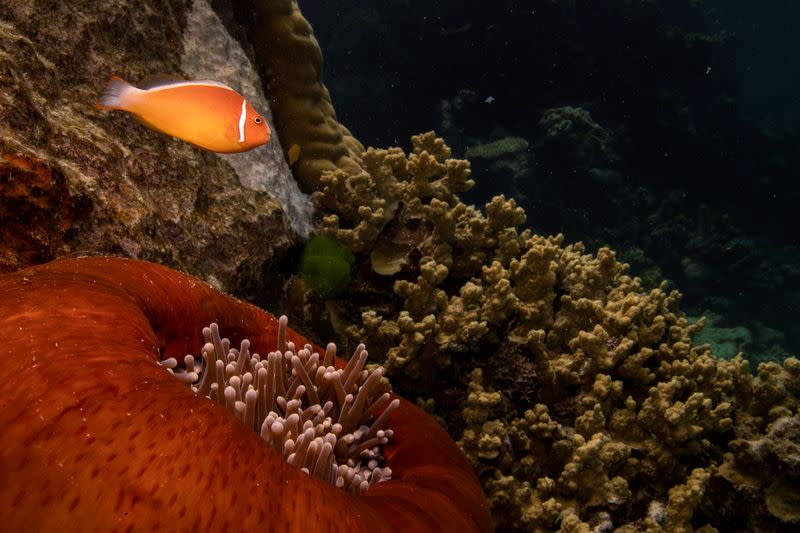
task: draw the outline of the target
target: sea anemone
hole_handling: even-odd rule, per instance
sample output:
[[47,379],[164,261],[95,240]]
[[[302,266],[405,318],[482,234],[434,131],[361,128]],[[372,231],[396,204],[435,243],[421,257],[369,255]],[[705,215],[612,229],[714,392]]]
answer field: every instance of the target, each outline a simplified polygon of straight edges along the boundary
[[394,432],[382,429],[401,402],[397,399],[391,400],[388,392],[379,393],[383,367],[368,371],[364,369],[368,354],[363,344],[359,345],[345,367],[336,369],[336,344],[329,343],[323,357],[308,344],[298,351],[293,342],[286,342],[287,316],[279,318],[277,349],[263,359],[256,353],[251,354],[249,340],[243,339],[239,349],[231,348],[229,339],[220,337],[218,325],[213,323],[202,331],[206,341],[199,360],[188,354],[181,369],[173,356],[161,362],[174,375],[191,386],[193,392],[204,395],[217,402],[249,428],[254,430],[288,462],[306,473],[359,494],[377,483],[391,478],[391,468],[379,466],[383,463],[382,448]]
[[[243,338],[258,347],[281,347],[293,342],[305,370],[316,352],[325,364],[333,356],[282,325],[275,317],[251,305],[226,296],[198,280],[152,263],[112,258],[81,258],[56,261],[0,277],[0,326],[6,335],[0,351],[0,431],[4,441],[0,453],[0,514],[5,529],[136,531],[171,530],[349,531],[436,530],[483,531],[492,529],[485,498],[471,467],[445,431],[419,408],[390,393],[387,403],[375,377],[355,380],[369,392],[363,399],[374,418],[368,431],[392,432],[382,449],[381,480],[390,468],[391,480],[352,484],[361,494],[341,489],[296,467],[301,463],[312,474],[295,440],[295,465],[285,462],[285,433],[270,442],[282,442],[280,453],[241,421],[248,421],[247,397],[233,400],[233,414],[200,392],[212,389],[210,354],[200,333],[204,326],[215,322],[242,354]],[[172,374],[163,368],[188,353],[201,355],[189,363],[197,376],[179,376],[190,369],[175,364]],[[277,414],[287,421],[295,412],[277,400]],[[334,358],[334,368],[340,379],[348,371],[344,362]],[[365,418],[346,415],[348,426],[359,428]],[[398,400],[384,426],[373,424]],[[216,385],[218,400],[221,385],[234,387],[233,374]],[[299,352],[311,351],[304,364]],[[217,342],[211,326],[212,345]]]

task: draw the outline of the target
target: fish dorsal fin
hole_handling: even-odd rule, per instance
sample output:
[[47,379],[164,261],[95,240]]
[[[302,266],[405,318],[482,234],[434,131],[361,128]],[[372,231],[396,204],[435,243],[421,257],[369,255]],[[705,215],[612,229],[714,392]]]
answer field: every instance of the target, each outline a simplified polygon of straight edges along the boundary
[[170,87],[192,85],[207,85],[220,87],[232,90],[229,86],[220,82],[212,80],[187,80],[174,75],[164,74],[149,75],[136,84],[139,89],[146,90]]
[[176,75],[164,74],[155,74],[147,76],[137,83],[136,86],[141,89],[145,90],[166,85],[170,85],[172,84],[186,82],[187,80]]

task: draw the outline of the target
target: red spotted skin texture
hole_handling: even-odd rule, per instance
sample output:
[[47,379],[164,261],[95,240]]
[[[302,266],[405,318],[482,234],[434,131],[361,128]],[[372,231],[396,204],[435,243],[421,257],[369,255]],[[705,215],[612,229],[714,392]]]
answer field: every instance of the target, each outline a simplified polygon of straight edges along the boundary
[[[404,399],[388,425],[396,433],[385,452],[394,477],[360,496],[349,494],[290,467],[254,433],[210,400],[197,396],[157,364],[159,358],[200,352],[203,327],[214,321],[235,346],[246,336],[254,350],[264,353],[276,346],[277,318],[255,307],[222,294],[198,280],[154,264],[117,258],[79,258],[61,260],[0,277],[0,322],[4,338],[0,348],[0,519],[1,530],[98,531],[371,531],[488,531],[491,523],[485,499],[475,475],[453,441],[430,417]],[[292,331],[288,337],[300,346],[307,341]]]

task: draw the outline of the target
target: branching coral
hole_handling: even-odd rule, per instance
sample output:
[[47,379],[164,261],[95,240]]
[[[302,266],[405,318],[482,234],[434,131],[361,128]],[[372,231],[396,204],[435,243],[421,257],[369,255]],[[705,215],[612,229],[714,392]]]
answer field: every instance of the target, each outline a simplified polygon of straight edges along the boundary
[[[461,416],[441,411],[482,479],[499,529],[532,531],[583,531],[616,528],[680,531],[700,527],[728,529],[747,523],[753,528],[776,529],[793,522],[798,504],[791,486],[797,480],[790,442],[798,407],[798,362],[788,358],[783,366],[762,364],[755,379],[744,360],[719,361],[706,346],[696,346],[691,339],[704,323],[690,324],[679,309],[680,294],[663,285],[648,292],[607,247],[589,255],[581,243],[565,245],[562,236],[542,237],[520,228],[526,215],[512,200],[497,196],[480,211],[459,201],[458,194],[471,185],[467,163],[454,161],[431,132],[414,138],[411,155],[396,149],[367,151],[368,172],[351,175],[341,171],[324,174],[315,197],[324,231],[346,242],[364,261],[356,285],[370,287],[384,297],[378,306],[374,294],[362,305],[356,292],[346,305],[327,302],[340,323],[355,317],[344,333],[385,349],[379,354],[396,387],[452,402],[454,397],[462,400]],[[446,395],[442,381],[456,387],[453,372],[468,386],[466,393]],[[383,263],[392,268],[375,269],[375,249]]]
[[[326,171],[321,175],[319,190],[312,195],[316,203],[328,213],[323,222],[325,230],[346,243],[356,252],[373,247],[378,236],[394,217],[401,201],[408,203],[399,216],[405,221],[419,221],[431,217],[437,227],[446,233],[453,233],[459,215],[466,211],[458,206],[457,193],[468,190],[473,184],[469,177],[469,165],[465,161],[450,159],[450,149],[431,132],[412,138],[413,152],[408,158],[400,149],[379,150],[370,148],[362,155],[364,172],[350,173],[344,170]],[[424,250],[431,253],[435,244],[432,240]],[[449,206],[459,208],[458,212],[447,211]]]
[[[288,329],[283,340],[277,318],[254,307],[225,296],[196,279],[151,263],[109,258],[82,258],[57,261],[0,277],[0,325],[7,334],[2,350],[0,393],[5,402],[0,417],[4,445],[0,454],[0,511],[4,528],[47,530],[69,528],[107,530],[116,528],[145,531],[191,528],[197,530],[349,531],[440,530],[454,527],[464,531],[483,531],[491,527],[484,497],[467,461],[439,425],[415,406],[390,394],[389,402],[400,401],[384,428],[394,434],[382,451],[393,479],[372,485],[360,495],[345,492],[290,465],[256,433],[216,403],[191,391],[182,381],[194,382],[197,361],[183,361],[192,367],[169,373],[159,361],[202,352],[201,326],[213,321],[236,342],[248,337],[253,346],[284,346],[307,347],[309,341]],[[345,391],[362,379],[363,351],[348,371],[338,359],[326,380],[346,375]],[[233,411],[248,421],[247,386],[243,408],[235,394],[248,379],[246,371],[237,385],[236,367],[225,383],[233,389]],[[293,414],[287,399],[285,412],[276,399],[281,415],[290,426]],[[211,330],[213,353],[228,353]],[[305,382],[297,360],[290,352],[288,359],[300,380]],[[211,383],[201,378],[198,391],[213,395]],[[362,389],[372,390],[377,374],[363,382]],[[276,419],[270,426],[272,443],[281,423]],[[247,358],[239,358],[236,365],[247,368]],[[385,400],[373,412],[380,418]]]
[[[666,507],[663,515],[649,524],[654,530],[689,531],[698,518],[697,510],[713,501],[725,505],[715,514],[705,510],[698,515],[717,527],[728,528],[739,502],[747,501],[760,511],[745,518],[757,529],[770,530],[797,520],[797,498],[791,480],[796,479],[798,455],[792,436],[797,434],[797,415],[777,414],[773,423],[753,422],[752,390],[765,386],[759,377],[753,380],[740,359],[731,362],[711,360],[706,352],[699,356],[693,348],[688,358],[694,360],[692,378],[659,376],[657,385],[639,389],[605,374],[597,374],[593,383],[585,383],[570,402],[569,411],[564,412],[563,398],[540,403],[514,419],[513,410],[504,409],[499,396],[473,379],[463,413],[467,426],[459,443],[485,478],[484,484],[501,525],[545,531],[556,527],[563,515],[542,512],[544,506],[557,504],[560,511],[569,509],[588,524],[600,519],[594,512],[601,510],[615,528],[631,520],[629,513],[640,505]],[[485,409],[475,418],[475,398],[492,405],[491,411]],[[702,367],[714,366],[716,378],[704,381]],[[798,366],[796,359],[786,359],[788,370]],[[792,390],[790,405],[796,405],[796,392]],[[558,420],[553,420],[550,409],[559,411]],[[670,365],[661,364],[660,370],[670,373]],[[731,429],[743,437],[731,440]],[[736,427],[730,415],[735,414],[740,425]],[[551,385],[543,384],[542,398]],[[753,434],[752,440],[744,440],[744,434]]]

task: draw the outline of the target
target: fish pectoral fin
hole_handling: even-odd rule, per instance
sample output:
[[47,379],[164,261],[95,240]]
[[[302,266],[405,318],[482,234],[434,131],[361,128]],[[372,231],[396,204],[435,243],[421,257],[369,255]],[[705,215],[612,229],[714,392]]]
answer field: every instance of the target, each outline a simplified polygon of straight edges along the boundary
[[239,138],[238,127],[238,123],[236,124],[228,124],[225,129],[224,134],[225,139],[232,142],[238,142]]

